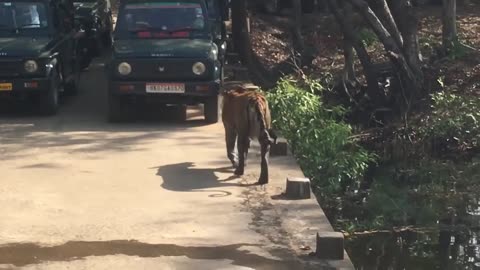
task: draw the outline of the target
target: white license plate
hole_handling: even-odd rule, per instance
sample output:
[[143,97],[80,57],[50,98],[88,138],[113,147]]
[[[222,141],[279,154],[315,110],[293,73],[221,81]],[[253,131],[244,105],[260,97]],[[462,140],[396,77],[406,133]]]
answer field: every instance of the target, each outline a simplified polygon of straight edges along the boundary
[[180,83],[153,83],[151,84],[146,84],[146,92],[149,93],[185,93],[185,85]]

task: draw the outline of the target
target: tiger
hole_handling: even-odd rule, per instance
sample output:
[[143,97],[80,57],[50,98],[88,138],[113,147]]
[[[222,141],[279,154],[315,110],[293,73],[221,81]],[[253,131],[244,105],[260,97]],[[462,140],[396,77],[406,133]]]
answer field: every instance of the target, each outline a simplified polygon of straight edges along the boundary
[[[269,183],[268,160],[271,145],[276,144],[277,136],[272,128],[271,117],[270,110],[266,98],[258,91],[258,87],[246,84],[234,84],[229,87],[225,86],[223,93],[222,120],[225,131],[225,137],[227,156],[235,170],[234,174],[238,176],[243,175],[249,148],[252,139],[257,139],[261,147],[261,172],[257,184],[263,185]],[[234,151],[236,141],[237,145],[238,161]]]

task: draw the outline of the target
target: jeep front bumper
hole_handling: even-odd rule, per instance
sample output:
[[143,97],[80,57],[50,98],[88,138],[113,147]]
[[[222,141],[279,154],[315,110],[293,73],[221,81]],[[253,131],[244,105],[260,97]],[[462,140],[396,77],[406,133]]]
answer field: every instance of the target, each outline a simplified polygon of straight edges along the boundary
[[[109,88],[110,94],[115,95],[143,96],[147,98],[158,98],[179,99],[193,97],[207,97],[219,95],[220,87],[219,82],[212,81],[202,82],[159,82],[151,81],[147,82],[143,81],[109,81]],[[152,90],[152,86],[157,89]],[[162,88],[166,88],[163,91]]]
[[51,80],[48,78],[14,78],[10,79],[0,78],[0,95],[4,96],[5,95],[15,95],[25,93],[33,93],[44,92],[48,91],[51,87]]

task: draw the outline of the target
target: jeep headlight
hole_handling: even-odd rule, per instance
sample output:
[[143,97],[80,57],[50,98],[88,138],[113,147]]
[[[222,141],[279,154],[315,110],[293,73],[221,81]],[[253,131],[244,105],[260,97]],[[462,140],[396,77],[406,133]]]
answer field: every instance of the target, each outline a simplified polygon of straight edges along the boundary
[[120,74],[125,76],[131,73],[132,69],[130,64],[126,62],[123,62],[118,65],[118,70],[119,74]]
[[38,65],[36,61],[34,60],[29,60],[24,63],[24,67],[25,71],[29,73],[33,73],[37,71],[38,69]]
[[218,46],[215,44],[214,43],[209,53],[209,58],[215,61],[218,59]]
[[204,74],[206,70],[206,66],[202,62],[198,62],[194,64],[193,63],[192,70],[195,75],[200,75]]
[[223,42],[220,47],[221,51],[224,52],[227,50],[227,43],[225,42]]

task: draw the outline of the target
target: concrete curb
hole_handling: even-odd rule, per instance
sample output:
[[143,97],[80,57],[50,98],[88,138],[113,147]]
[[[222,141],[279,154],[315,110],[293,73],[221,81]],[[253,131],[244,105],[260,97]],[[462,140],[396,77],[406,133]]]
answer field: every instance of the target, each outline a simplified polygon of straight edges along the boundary
[[[355,269],[347,253],[343,248],[343,234],[334,231],[331,225],[319,204],[315,195],[311,190],[310,199],[293,200],[286,197],[286,182],[287,178],[305,178],[303,172],[288,149],[285,155],[271,155],[270,162],[271,181],[267,188],[269,194],[271,194],[271,200],[274,207],[282,216],[282,226],[289,235],[292,247],[302,261],[305,265],[315,267],[312,269]],[[339,246],[343,252],[343,257],[338,254]],[[289,148],[285,145],[281,145],[282,149]],[[333,258],[334,256],[338,259],[321,259],[324,258]],[[324,245],[332,245],[327,248]],[[320,240],[316,239],[320,235]]]

